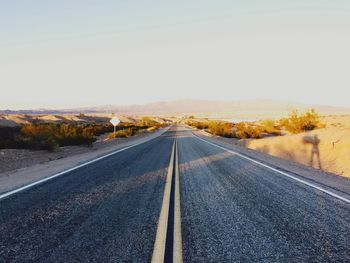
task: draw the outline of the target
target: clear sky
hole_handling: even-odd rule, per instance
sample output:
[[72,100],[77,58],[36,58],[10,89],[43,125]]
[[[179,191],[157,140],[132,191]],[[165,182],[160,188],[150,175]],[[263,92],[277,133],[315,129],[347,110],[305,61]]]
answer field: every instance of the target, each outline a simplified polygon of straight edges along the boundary
[[61,108],[113,104],[118,105],[146,103],[155,101],[181,99],[187,98],[233,100],[262,98],[284,100],[313,104],[326,104],[340,106],[350,106],[350,0],[232,0],[228,1],[212,0],[161,1],[81,0],[40,1],[12,0],[0,2],[0,109],[49,108]]

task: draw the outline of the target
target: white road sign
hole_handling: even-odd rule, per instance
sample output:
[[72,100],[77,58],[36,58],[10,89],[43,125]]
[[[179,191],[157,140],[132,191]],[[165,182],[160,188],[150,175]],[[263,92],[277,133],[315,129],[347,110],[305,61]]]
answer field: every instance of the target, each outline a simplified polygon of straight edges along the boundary
[[110,121],[110,122],[113,126],[117,126],[120,122],[121,121],[117,118],[112,118]]

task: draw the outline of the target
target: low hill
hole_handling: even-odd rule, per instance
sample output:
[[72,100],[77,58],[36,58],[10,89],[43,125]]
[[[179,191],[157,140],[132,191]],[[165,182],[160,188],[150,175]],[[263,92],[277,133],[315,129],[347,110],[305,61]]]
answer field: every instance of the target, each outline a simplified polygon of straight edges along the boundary
[[89,114],[113,113],[121,115],[149,115],[153,116],[190,115],[196,115],[202,117],[228,119],[232,118],[239,119],[252,119],[279,118],[287,115],[293,109],[298,109],[304,111],[305,109],[314,108],[322,115],[335,114],[345,114],[350,113],[350,108],[343,108],[324,105],[308,105],[297,103],[283,101],[269,100],[252,100],[222,101],[200,100],[175,100],[177,101],[158,102],[141,105],[117,106],[109,105],[111,106],[90,107],[70,109],[54,110],[26,110],[16,111],[6,110],[0,111],[0,114],[40,114],[44,115],[67,114],[76,114],[80,113]]

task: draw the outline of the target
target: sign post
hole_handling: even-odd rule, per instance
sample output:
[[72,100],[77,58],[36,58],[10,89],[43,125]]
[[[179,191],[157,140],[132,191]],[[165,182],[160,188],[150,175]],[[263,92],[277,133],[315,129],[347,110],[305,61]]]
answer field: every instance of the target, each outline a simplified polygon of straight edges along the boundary
[[120,122],[120,120],[118,118],[114,117],[110,120],[110,122],[114,127],[114,139],[116,136],[116,127]]

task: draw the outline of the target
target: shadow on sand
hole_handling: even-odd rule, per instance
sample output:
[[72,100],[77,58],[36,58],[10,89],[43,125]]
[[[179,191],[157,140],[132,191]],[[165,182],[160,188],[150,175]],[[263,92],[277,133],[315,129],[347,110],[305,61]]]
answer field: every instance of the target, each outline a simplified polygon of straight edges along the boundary
[[315,135],[311,136],[304,136],[303,139],[302,138],[304,144],[311,144],[312,146],[310,160],[309,162],[311,167],[314,167],[314,160],[316,157],[316,163],[317,161],[318,168],[322,170],[322,166],[320,158],[320,152],[319,148],[320,140],[318,137],[318,135]]

